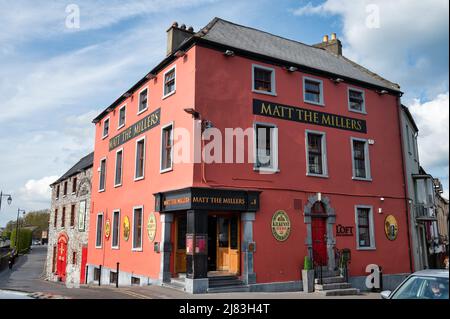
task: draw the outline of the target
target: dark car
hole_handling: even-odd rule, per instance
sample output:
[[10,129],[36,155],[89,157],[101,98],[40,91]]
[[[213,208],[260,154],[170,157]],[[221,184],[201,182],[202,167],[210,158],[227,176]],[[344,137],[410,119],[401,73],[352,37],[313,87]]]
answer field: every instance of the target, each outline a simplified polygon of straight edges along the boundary
[[384,299],[449,299],[449,270],[437,270],[429,269],[416,272],[408,276],[393,292],[389,291],[383,291],[380,296]]

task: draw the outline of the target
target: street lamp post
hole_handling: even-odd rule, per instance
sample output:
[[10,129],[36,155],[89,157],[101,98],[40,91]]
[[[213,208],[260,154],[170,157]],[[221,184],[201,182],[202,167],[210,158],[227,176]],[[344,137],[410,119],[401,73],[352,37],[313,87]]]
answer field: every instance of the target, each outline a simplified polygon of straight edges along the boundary
[[4,194],[2,193],[4,192],[0,191],[0,211],[1,209],[2,198],[4,197],[7,197],[7,201],[8,205],[11,205],[12,199],[11,195],[9,194]]
[[20,247],[18,239],[19,227],[19,213],[22,212],[24,216],[25,214],[25,210],[18,208],[17,214],[16,227],[16,237],[15,242],[16,250],[16,254],[18,257]]

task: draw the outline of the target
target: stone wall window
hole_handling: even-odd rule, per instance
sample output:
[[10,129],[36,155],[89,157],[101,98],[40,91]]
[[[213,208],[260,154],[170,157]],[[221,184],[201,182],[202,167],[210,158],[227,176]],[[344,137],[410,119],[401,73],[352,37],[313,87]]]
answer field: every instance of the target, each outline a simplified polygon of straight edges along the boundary
[[73,227],[75,223],[75,205],[73,204],[71,205],[70,220],[70,226]]
[[64,182],[63,191],[63,196],[66,196],[67,195],[68,185],[68,181],[66,181]]
[[72,181],[72,192],[73,194],[76,193],[77,185],[77,177],[74,177]]
[[55,209],[54,218],[54,228],[58,227],[57,226],[58,209]]
[[132,250],[136,250],[138,251],[142,250],[142,228],[143,212],[143,208],[141,207],[135,207],[133,211],[133,222],[132,243]]
[[72,254],[72,264],[76,265],[77,263],[77,254],[78,253],[74,252]]
[[60,185],[57,185],[56,190],[56,199],[59,199],[60,191]]
[[66,207],[63,207],[62,210],[61,223],[61,227],[64,228],[65,226],[66,209]]

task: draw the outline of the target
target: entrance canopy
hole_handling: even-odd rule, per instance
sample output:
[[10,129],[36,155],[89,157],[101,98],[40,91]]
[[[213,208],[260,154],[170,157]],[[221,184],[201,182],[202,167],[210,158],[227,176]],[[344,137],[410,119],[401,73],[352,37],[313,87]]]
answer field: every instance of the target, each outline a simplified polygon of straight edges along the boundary
[[259,197],[260,191],[254,191],[244,190],[192,187],[187,188],[154,194],[155,198],[155,210],[158,212],[167,212],[183,210],[204,210],[227,211],[255,212],[259,210]]

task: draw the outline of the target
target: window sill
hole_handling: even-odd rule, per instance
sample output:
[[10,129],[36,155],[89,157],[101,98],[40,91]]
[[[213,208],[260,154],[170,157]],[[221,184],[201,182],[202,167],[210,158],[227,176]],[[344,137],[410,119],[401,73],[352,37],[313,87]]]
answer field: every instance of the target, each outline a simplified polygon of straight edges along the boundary
[[367,112],[365,110],[361,111],[355,110],[349,108],[349,112],[356,113],[360,114],[367,115]]
[[137,115],[139,115],[143,113],[148,110],[148,105],[147,107],[137,112]]
[[163,96],[162,99],[163,100],[173,95],[174,93],[175,95],[176,90],[173,91]]
[[160,172],[161,174],[166,173],[172,171],[173,171],[173,167],[169,167],[171,168],[161,169]]
[[100,193],[105,192],[105,189],[101,189],[97,191]]
[[123,124],[118,126],[117,131],[118,131],[124,127],[125,127],[125,123]]
[[115,250],[119,250],[121,248],[118,246],[112,246],[111,249]]
[[138,181],[142,180],[146,177],[144,176],[140,177],[135,177],[134,180],[135,182]]
[[261,91],[261,90],[252,89],[253,94],[254,93],[268,95],[273,96],[277,96],[276,92]]
[[322,102],[318,103],[311,101],[304,100],[303,102],[309,104],[313,105],[318,106],[324,107],[326,105]]
[[132,248],[132,252],[141,252],[144,250],[141,248]]
[[356,177],[352,177],[352,180],[359,181],[361,181],[372,182],[372,178],[364,178]]
[[325,178],[329,178],[330,177],[326,174],[318,174],[310,173],[306,173],[306,176],[313,177]]
[[255,167],[252,169],[256,172],[263,173],[279,173],[280,171],[280,169],[264,168]]
[[122,185],[122,183],[118,184],[116,184],[115,183],[114,188],[121,187]]
[[376,247],[358,247],[355,249],[362,251],[375,251],[376,249]]
[[96,249],[102,249],[102,246],[95,246]]
[[110,135],[108,134],[103,136],[102,135],[102,140],[108,137]]

